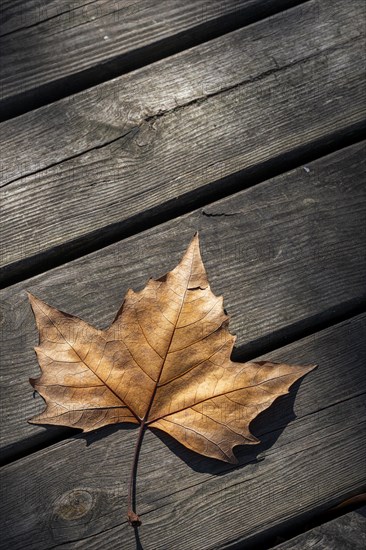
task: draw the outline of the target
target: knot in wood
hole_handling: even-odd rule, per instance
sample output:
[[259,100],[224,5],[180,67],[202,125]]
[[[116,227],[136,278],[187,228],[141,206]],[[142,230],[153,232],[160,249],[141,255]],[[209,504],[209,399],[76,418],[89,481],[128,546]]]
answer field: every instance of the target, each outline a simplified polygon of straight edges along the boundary
[[89,491],[81,489],[74,489],[64,494],[58,501],[55,508],[55,514],[61,518],[70,521],[78,519],[84,516],[89,512],[93,505],[93,497]]

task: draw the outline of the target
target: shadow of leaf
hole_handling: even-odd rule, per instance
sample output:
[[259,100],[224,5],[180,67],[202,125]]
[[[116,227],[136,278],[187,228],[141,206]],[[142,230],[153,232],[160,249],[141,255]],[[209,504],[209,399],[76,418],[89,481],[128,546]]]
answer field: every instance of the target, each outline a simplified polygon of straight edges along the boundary
[[298,380],[292,387],[289,394],[279,398],[274,402],[272,406],[261,413],[253,420],[250,426],[253,434],[262,441],[257,445],[244,445],[236,447],[235,453],[238,459],[238,464],[234,465],[203,456],[190,450],[167,434],[157,429],[153,430],[155,435],[173,452],[195,471],[210,473],[214,475],[222,475],[229,471],[239,467],[243,467],[250,463],[258,463],[265,459],[262,455],[265,451],[272,447],[288,424],[296,418],[293,408],[297,392],[302,380]]
[[121,430],[137,430],[139,426],[137,424],[129,423],[121,423],[119,424],[115,424],[108,426],[103,427],[94,431],[85,433],[78,431],[74,433],[72,437],[79,439],[84,439],[87,447],[98,441],[99,441]]

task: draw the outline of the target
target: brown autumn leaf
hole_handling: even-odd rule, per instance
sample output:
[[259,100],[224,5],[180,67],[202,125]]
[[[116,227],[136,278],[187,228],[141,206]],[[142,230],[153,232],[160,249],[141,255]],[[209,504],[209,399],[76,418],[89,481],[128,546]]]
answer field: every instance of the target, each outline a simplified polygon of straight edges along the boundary
[[258,439],[250,433],[249,424],[260,412],[269,407],[277,397],[286,393],[294,382],[314,368],[267,362],[235,363],[230,358],[235,340],[228,330],[228,316],[224,313],[222,297],[216,297],[211,291],[200,255],[198,235],[196,233],[178,267],[156,280],[150,279],[144,289],[139,292],[129,291],[111,326],[105,330],[99,330],[76,317],[64,313],[29,295],[39,331],[40,343],[35,349],[42,371],[41,377],[29,381],[47,402],[46,410],[29,421],[36,424],[53,424],[79,428],[87,432],[109,424],[131,422],[140,425],[130,486],[128,518],[131,524],[137,525],[141,522],[132,507],[132,486],[140,446],[145,427],[157,428],[166,432],[190,449],[206,456],[232,463],[237,462],[232,448],[238,445],[259,443]]

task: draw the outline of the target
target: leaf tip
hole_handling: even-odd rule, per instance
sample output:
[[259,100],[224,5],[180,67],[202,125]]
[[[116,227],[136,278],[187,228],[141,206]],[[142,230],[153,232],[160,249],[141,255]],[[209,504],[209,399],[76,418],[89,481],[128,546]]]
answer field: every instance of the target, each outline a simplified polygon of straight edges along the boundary
[[42,301],[29,291],[26,291],[27,296],[30,304],[34,313],[35,313],[35,307],[41,303],[42,303]]
[[27,423],[31,425],[38,425],[43,423],[41,418],[40,420],[40,416],[42,415],[38,415],[34,416],[29,419],[27,419]]
[[193,236],[191,240],[190,246],[191,245],[198,246],[199,248],[199,233],[200,232],[196,231]]
[[31,304],[35,299],[35,296],[30,292],[26,290],[25,292],[26,292],[27,297]]
[[312,371],[317,369],[320,366],[317,364],[313,364],[311,365],[307,365],[303,366],[303,370],[304,374],[305,375]]

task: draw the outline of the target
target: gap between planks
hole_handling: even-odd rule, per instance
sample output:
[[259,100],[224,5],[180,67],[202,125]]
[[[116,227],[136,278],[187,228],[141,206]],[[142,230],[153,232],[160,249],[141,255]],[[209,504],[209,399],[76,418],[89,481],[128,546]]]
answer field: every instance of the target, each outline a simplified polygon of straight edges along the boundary
[[[346,304],[334,309],[328,318],[321,321],[315,320],[314,324],[304,329],[294,329],[289,337],[272,337],[270,345],[258,345],[255,350],[252,346],[249,354],[245,345],[234,349],[232,360],[241,362],[254,361],[260,355],[267,354],[281,350],[285,345],[287,346],[307,337],[314,336],[319,332],[326,330],[339,324],[353,319],[366,312],[366,296],[364,302],[357,300],[357,304],[350,307]],[[45,449],[50,446],[66,441],[70,438],[78,434],[79,431],[60,426],[54,431],[54,435],[49,436],[46,440],[37,443],[37,436],[33,436],[25,448],[0,457],[0,467],[2,467]]]
[[[353,23],[361,18],[361,9],[358,0],[353,0],[351,10],[341,2],[312,0],[304,5],[269,18],[256,24],[194,48],[94,88],[86,92],[77,94],[1,125],[3,140],[1,186],[6,186],[24,177],[38,173],[67,160],[111,144],[122,138],[130,132],[135,132],[147,123],[151,124],[169,114],[224,93],[261,80],[289,67],[299,65],[296,72],[301,75],[305,68],[301,64],[324,53],[328,54],[358,38],[362,29]],[[287,45],[278,42],[278,34],[286,36]],[[50,148],[50,133],[58,146]],[[215,77],[216,67],[220,67],[219,77]],[[300,18],[303,22],[300,30],[297,22]],[[295,75],[289,75],[292,86]],[[260,87],[255,93],[264,94]]]
[[[241,446],[237,452],[243,468],[234,468],[214,460],[205,466],[206,459],[184,450],[178,443],[163,439],[172,449],[167,448],[160,440],[148,433],[142,457],[139,478],[139,499],[144,523],[140,533],[147,550],[161,541],[160,548],[186,548],[188,539],[190,548],[232,548],[233,540],[251,543],[254,531],[257,541],[280,531],[285,521],[291,524],[313,517],[317,510],[322,510],[357,492],[364,478],[362,472],[363,457],[359,447],[365,440],[363,398],[365,379],[362,375],[364,348],[359,344],[365,329],[365,316],[360,316],[272,353],[270,360],[302,361],[317,357],[320,367],[300,383],[297,391],[292,391],[275,410],[261,414],[251,427],[263,441],[257,449]],[[4,468],[2,490],[6,491],[8,519],[4,542],[12,545],[12,549],[24,548],[24,540],[31,541],[29,546],[39,549],[65,545],[78,541],[83,549],[93,538],[96,543],[89,548],[103,547],[108,536],[108,548],[120,548],[121,536],[125,542],[125,548],[134,548],[133,532],[121,518],[128,459],[133,451],[132,431],[105,429],[104,441],[95,433],[47,449]],[[92,497],[92,508],[82,521],[74,520],[64,521],[57,511],[57,504],[74,491],[87,491]],[[161,484],[160,463],[164,464],[165,483]],[[174,519],[174,530],[167,530],[165,522]],[[22,484],[21,496],[16,489],[17,484]],[[230,517],[231,529],[227,531],[227,518]],[[352,459],[353,468],[344,467]],[[53,464],[55,469],[45,468],[45,464]],[[315,492],[314,485],[316,478],[319,484]],[[121,448],[125,459],[121,463]],[[257,456],[265,460],[252,461]],[[86,449],[84,438],[90,443]],[[12,527],[16,518],[17,528]]]
[[241,349],[236,356],[245,359],[285,344],[303,334],[362,310],[364,306],[364,228],[362,224],[364,203],[363,169],[364,157],[362,144],[358,144],[230,197],[205,207],[206,216],[200,209],[107,248],[2,291],[2,372],[4,392],[2,446],[11,455],[53,437],[52,433],[26,424],[26,420],[39,410],[42,402],[32,400],[28,377],[37,375],[38,369],[32,349],[37,339],[34,322],[26,296],[26,289],[53,305],[78,316],[99,327],[107,326],[128,288],[141,288],[149,276],[157,276],[174,267],[194,232],[200,230],[203,256],[214,294],[224,294],[226,307],[231,317],[231,330],[238,334],[237,346]]
[[[292,167],[289,161],[306,162],[308,154],[337,141],[337,148],[358,140],[364,127],[364,115],[359,113],[357,33],[348,9],[343,17],[344,4],[322,3],[321,18],[313,20],[318,2],[310,2],[303,11],[304,16],[301,40],[298,35],[298,10],[287,10],[285,19],[272,18],[264,25],[254,25],[251,29],[252,39],[260,37],[255,50],[260,53],[259,74],[273,69],[274,64],[266,54],[278,31],[285,28],[287,40],[294,46],[297,58],[309,57],[303,64],[286,67],[293,60],[286,47],[275,52],[285,67],[277,74],[271,74],[261,82],[257,81],[207,99],[201,104],[194,101],[181,112],[171,109],[156,117],[145,123],[135,135],[131,132],[125,142],[93,150],[92,154],[61,164],[4,188],[3,255],[3,275],[8,282],[26,268],[28,276],[46,269],[47,261],[52,266],[98,249],[191,209],[195,199],[197,206],[255,182]],[[218,125],[221,111],[227,127],[225,136],[211,126],[215,111]],[[250,69],[250,56],[237,66],[239,82]],[[202,146],[192,148],[192,134],[186,144],[185,128],[191,131]],[[269,101],[255,99],[264,88],[271,93]],[[225,74],[231,74],[233,61],[226,56]],[[314,20],[323,32],[313,31],[310,49],[308,31],[314,28]],[[269,24],[271,31],[268,44],[262,36]],[[352,3],[352,15],[359,13],[358,1]],[[28,224],[23,223],[29,212],[29,203],[33,208]],[[163,151],[170,150],[173,144],[168,165]],[[338,103],[341,97],[349,99],[344,108]],[[320,105],[320,111],[314,118],[314,102]],[[284,96],[290,102],[287,109],[283,110]],[[193,76],[202,73],[194,63]],[[205,130],[207,143],[201,142],[200,136]],[[288,96],[286,90],[295,84],[295,90]],[[191,157],[189,167],[180,159]],[[68,215],[72,208],[77,225]],[[222,161],[225,150],[233,152]],[[172,93],[176,91],[176,81],[173,77]],[[141,197],[136,197],[135,188],[141,190]],[[323,52],[318,52],[320,39],[327,43],[321,42]],[[350,19],[353,25],[350,39],[349,30]],[[239,34],[244,43],[248,36]],[[85,126],[91,131],[88,117]],[[111,98],[107,98],[106,105],[110,107]],[[291,98],[297,98],[291,109]],[[53,200],[61,194],[64,200]],[[12,249],[5,238],[11,238]],[[234,45],[230,36],[230,50]],[[65,185],[70,192],[65,195]],[[61,157],[66,151],[64,145]],[[272,121],[268,129],[268,119]]]
[[248,169],[211,183],[207,189],[200,189],[198,196],[196,193],[184,195],[177,204],[176,200],[159,205],[156,209],[148,210],[130,218],[125,222],[118,223],[102,228],[94,233],[90,233],[81,238],[57,247],[52,248],[43,253],[25,259],[0,269],[0,290],[89,255],[126,239],[134,235],[138,235],[148,230],[179,217],[189,214],[201,208],[203,216],[217,216],[217,214],[208,214],[203,207],[260,184],[315,161],[351,146],[363,143],[366,127],[366,122],[359,125],[344,129],[341,133],[330,135],[323,139],[275,158],[257,167],[255,171]]
[[[3,51],[4,77],[3,95],[0,104],[3,113],[0,120],[7,120],[56,101],[64,97],[87,89],[152,63],[266,18],[274,14],[305,3],[310,0],[252,0],[243,5],[233,0],[223,2],[219,0],[195,2],[191,0],[179,8],[183,11],[175,21],[174,9],[161,5],[159,14],[149,11],[152,3],[144,0],[136,4],[137,11],[134,15],[134,3],[124,6],[124,10],[110,10],[107,3],[107,12],[101,17],[90,16],[89,21],[81,9],[67,10],[27,27],[13,29],[0,36],[0,43]],[[33,72],[28,71],[37,55],[33,50],[40,47],[37,38],[40,32],[44,38],[42,59],[48,55],[47,68],[35,64]],[[79,47],[64,49],[75,38],[73,29],[70,24],[70,11],[74,12],[73,17],[83,20],[79,37]],[[17,43],[26,45],[27,51],[32,51],[32,56],[24,61],[24,50],[17,52],[22,64],[14,73],[14,49]],[[53,27],[57,30],[59,25],[62,38],[59,49],[51,46],[47,52],[47,40]],[[145,33],[148,37],[138,35],[124,41],[124,34],[129,35],[134,25],[141,27],[145,17]],[[102,29],[109,28],[107,41],[100,44],[101,37],[97,19],[103,19]],[[126,33],[116,25],[116,18],[130,23]],[[93,47],[98,42],[102,53],[95,54]],[[87,12],[89,3],[93,12],[94,1],[81,6]],[[25,73],[23,80],[18,76],[19,71]],[[156,29],[148,27],[152,20]],[[28,15],[23,6],[24,18]],[[53,56],[56,50],[59,58]],[[168,10],[164,16],[164,7]],[[35,38],[31,38],[35,29]],[[57,70],[51,70],[54,64]]]

